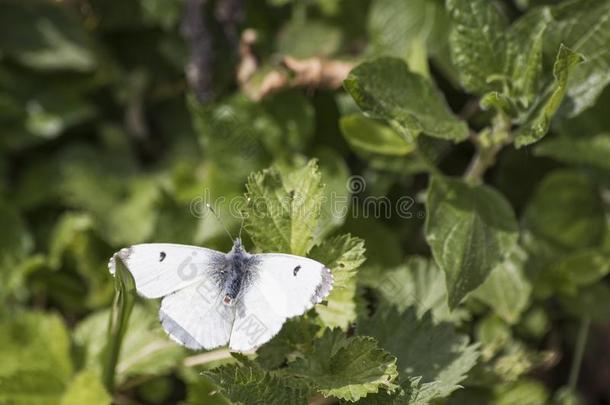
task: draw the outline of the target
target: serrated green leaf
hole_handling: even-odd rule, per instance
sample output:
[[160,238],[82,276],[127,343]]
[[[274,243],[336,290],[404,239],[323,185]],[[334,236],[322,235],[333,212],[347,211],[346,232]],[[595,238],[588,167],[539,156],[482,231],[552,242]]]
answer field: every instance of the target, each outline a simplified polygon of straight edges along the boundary
[[595,184],[585,175],[578,172],[564,171],[555,171],[546,176],[535,191],[524,213],[524,223],[534,234],[560,247],[560,250],[584,248],[594,246],[601,242],[605,230],[603,205]]
[[500,263],[517,242],[518,228],[512,208],[502,195],[486,185],[472,186],[458,180],[433,177],[428,189],[425,231],[427,240],[437,264],[445,272],[449,307],[454,309],[466,295],[483,283],[494,267]]
[[246,185],[249,200],[246,221],[246,229],[256,246],[263,251],[291,253],[297,255],[305,255],[313,245],[313,237],[320,214],[320,202],[323,190],[321,175],[316,161],[312,160],[305,166],[292,172],[282,174],[275,168],[267,169],[251,175]]
[[312,352],[302,359],[297,360],[289,366],[290,373],[307,379],[320,392],[325,396],[332,396],[350,401],[354,401],[381,390],[393,391],[397,386],[393,383],[398,374],[396,368],[396,359],[380,348],[375,340],[369,337],[354,337],[346,339],[344,334],[339,329],[328,331],[315,343]]
[[534,153],[539,156],[547,156],[566,163],[580,165],[584,165],[606,170],[610,170],[610,159],[607,158],[610,156],[610,134],[600,134],[595,136],[579,138],[563,136],[546,140],[535,147]]
[[610,5],[609,1],[587,0],[571,0],[562,2],[551,9],[554,18],[557,22],[549,27],[549,47],[554,51],[561,42],[574,51],[584,55],[586,62],[578,67],[571,76],[567,92],[570,102],[566,105],[569,115],[574,116],[593,105],[606,86],[610,83],[610,71],[608,67],[610,63],[610,49],[606,45],[610,40]]
[[513,324],[519,320],[521,315],[528,305],[532,288],[531,284],[524,274],[524,266],[527,259],[527,252],[517,244],[513,249],[508,255],[506,259],[494,268],[485,282],[473,292],[472,296],[484,302],[492,308],[496,314],[509,324]]
[[374,336],[378,341],[380,345],[396,356],[398,360],[398,369],[402,377],[422,377],[414,400],[429,401],[435,398],[445,397],[460,387],[459,383],[465,379],[468,372],[475,364],[479,355],[476,345],[468,345],[468,337],[456,334],[451,324],[447,323],[434,324],[430,313],[426,313],[422,318],[418,318],[413,307],[401,314],[396,309],[389,307],[382,307],[370,318],[365,318],[359,321],[357,330],[358,334]]
[[421,76],[411,72],[404,61],[396,58],[386,57],[363,63],[352,70],[344,82],[344,86],[364,113],[385,120],[410,143],[421,133],[437,138],[451,140],[456,142],[466,139],[468,135],[467,125],[452,114],[441,95],[432,82]]
[[397,156],[404,156],[411,152],[415,149],[415,145],[407,141],[392,129],[374,120],[358,115],[354,114],[340,118],[340,126],[344,136],[352,148],[360,151],[384,155]]
[[324,305],[320,304],[315,307],[316,311],[326,326],[331,328],[338,327],[345,330],[356,317],[356,305],[354,300],[356,291],[356,281],[355,277],[356,271],[365,260],[364,240],[347,235],[337,236],[312,249],[310,257],[324,264],[332,270],[334,281],[333,289],[326,299],[327,303]]
[[230,365],[203,372],[204,375],[211,379],[228,398],[236,405],[306,405],[308,396],[313,392],[303,381],[290,377],[283,376],[273,372],[269,372],[252,365]]
[[496,76],[502,77],[504,73],[506,53],[506,19],[493,2],[486,0],[447,0],[446,4],[453,23],[452,31],[449,38],[452,61],[458,71],[461,83],[466,90],[479,94],[500,88],[496,85],[490,81]]
[[77,374],[68,386],[67,390],[61,398],[60,405],[79,405],[83,404],[100,405],[111,404],[111,397],[106,391],[101,382],[101,376],[97,372],[90,370],[83,370]]
[[553,68],[554,83],[547,88],[545,94],[531,110],[524,122],[517,132],[515,139],[515,146],[519,147],[533,143],[542,138],[547,133],[553,117],[559,108],[567,91],[568,79],[575,67],[585,59],[582,56],[574,52],[562,44],[559,49]]

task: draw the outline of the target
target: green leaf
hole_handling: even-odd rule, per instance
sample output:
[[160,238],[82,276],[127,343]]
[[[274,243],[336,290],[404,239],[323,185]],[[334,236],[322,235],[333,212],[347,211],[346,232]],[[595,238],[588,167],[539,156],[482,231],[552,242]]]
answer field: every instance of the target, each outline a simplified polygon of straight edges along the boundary
[[524,214],[524,224],[536,235],[558,246],[562,249],[577,249],[595,246],[601,242],[605,231],[604,216],[604,208],[595,184],[585,175],[577,172],[565,171],[555,171],[546,176],[534,192]]
[[568,79],[575,67],[585,59],[582,56],[574,52],[562,44],[559,49],[553,68],[554,83],[546,89],[545,94],[530,111],[522,126],[518,129],[515,139],[515,146],[519,147],[533,143],[542,138],[547,132],[551,124],[551,120],[559,108],[567,91]]
[[291,20],[283,29],[280,33],[278,38],[277,51],[284,55],[289,55],[298,58],[306,58],[320,56],[329,56],[335,53],[339,49],[342,39],[342,32],[335,26],[324,23],[318,20],[304,22],[296,20]]
[[57,403],[72,375],[73,367],[70,355],[70,338],[62,320],[56,315],[37,312],[21,312],[0,320],[0,355],[2,359],[2,365],[0,369],[0,402],[4,403],[29,404],[40,404]]
[[610,156],[610,134],[600,134],[589,137],[556,137],[545,141],[535,147],[534,153],[539,156],[546,156],[569,164],[584,165],[606,170],[610,170],[610,161],[607,156]]
[[498,89],[497,85],[492,84],[491,80],[504,75],[506,52],[506,19],[493,2],[488,0],[447,0],[446,4],[453,23],[453,27],[449,38],[453,63],[458,71],[460,80],[464,88],[471,92],[479,94],[489,91]]
[[552,18],[549,8],[542,8],[539,12],[527,14],[511,25],[507,35],[507,72],[510,78],[511,94],[519,100],[523,106],[527,108],[537,95],[542,77],[542,62],[543,56],[544,34]]
[[60,405],[79,405],[83,404],[100,405],[111,404],[111,398],[102,384],[100,375],[96,372],[91,370],[83,370],[76,375],[69,385],[61,400]]
[[320,339],[315,342],[312,352],[302,359],[297,360],[289,366],[290,373],[307,379],[320,392],[326,397],[332,396],[350,401],[355,401],[369,394],[378,392],[380,389],[390,391],[394,390],[396,386],[393,382],[398,374],[396,368],[396,359],[380,348],[375,340],[369,337],[358,337],[346,338],[340,330],[328,330]]
[[312,390],[299,379],[291,377],[285,377],[274,372],[269,372],[251,364],[243,366],[233,365],[224,366],[202,373],[214,382],[223,394],[231,400],[234,405],[306,405],[308,397]]
[[527,252],[518,245],[516,245],[508,255],[506,259],[494,268],[485,282],[473,292],[472,296],[482,301],[491,307],[497,315],[510,324],[514,324],[519,320],[521,315],[526,309],[529,303],[532,288],[531,284],[524,274],[524,266],[527,259]]
[[543,277],[544,281],[550,285],[560,293],[568,295],[575,295],[579,288],[592,284],[599,281],[610,272],[610,256],[596,249],[587,249],[573,253],[553,264],[539,277]]
[[458,180],[433,177],[429,186],[427,197],[427,212],[425,228],[426,239],[432,250],[433,256],[438,265],[445,273],[450,308],[455,308],[466,295],[483,283],[489,274],[505,257],[517,242],[518,228],[511,206],[500,193],[485,185],[472,186]]
[[593,321],[605,324],[610,320],[610,288],[604,283],[598,283],[581,288],[576,296],[560,296],[559,300],[564,311],[569,314],[577,318],[590,317]]
[[399,0],[373,0],[368,13],[367,29],[370,37],[369,46],[369,53],[375,56],[392,56],[406,59],[411,70],[429,77],[427,54],[437,55],[447,42],[448,19],[446,12],[442,6],[441,2],[422,0],[403,1]]
[[298,255],[305,255],[313,245],[313,237],[320,214],[320,202],[323,190],[321,175],[316,161],[312,160],[305,166],[289,173],[281,174],[276,167],[250,175],[246,187],[249,200],[246,222],[246,229],[256,246],[263,251],[292,253]]
[[25,274],[21,270],[20,264],[24,263],[28,254],[32,249],[32,238],[21,215],[12,204],[7,203],[0,196],[0,229],[10,230],[9,231],[0,233],[0,286],[0,302],[4,302],[5,298],[16,293],[20,290],[24,288],[24,282]]
[[430,400],[447,396],[460,387],[459,383],[465,379],[468,372],[475,364],[478,357],[477,345],[469,345],[467,336],[457,335],[449,323],[434,324],[430,313],[426,313],[422,318],[418,318],[413,308],[401,313],[390,307],[381,307],[372,317],[360,320],[357,330],[359,335],[369,335],[375,337],[380,345],[396,356],[398,360],[398,369],[403,379],[407,376],[412,377],[421,377],[418,393],[419,398]]
[[447,291],[445,285],[445,275],[435,264],[433,260],[421,257],[415,256],[410,258],[406,264],[382,273],[370,280],[369,284],[378,290],[385,301],[395,306],[399,311],[403,311],[412,306],[416,308],[418,317],[423,316],[426,312],[431,311],[436,321],[448,320],[452,317],[447,302]]
[[324,149],[317,150],[315,155],[319,160],[320,169],[324,186],[324,194],[320,210],[320,216],[317,227],[314,233],[314,243],[318,244],[336,229],[343,225],[345,221],[349,207],[349,203],[350,191],[348,186],[349,176],[349,169],[342,156],[331,149],[322,148]]
[[310,257],[326,265],[332,271],[334,280],[333,290],[326,299],[327,305],[320,304],[315,307],[316,311],[326,326],[332,328],[337,327],[346,330],[351,322],[356,319],[356,306],[354,301],[356,289],[356,271],[365,260],[364,240],[347,235],[337,236],[312,249]]
[[362,111],[376,118],[384,119],[410,143],[421,133],[437,138],[452,140],[456,142],[466,139],[468,135],[467,125],[454,116],[433,83],[421,76],[410,71],[404,61],[396,58],[383,57],[373,61],[363,63],[352,70],[344,82],[345,88],[351,95]]
[[610,5],[607,1],[589,0],[572,0],[562,2],[552,8],[553,17],[557,22],[549,27],[550,46],[554,51],[559,44],[563,43],[572,50],[584,55],[586,62],[578,67],[571,76],[567,92],[570,102],[566,106],[569,114],[573,116],[578,114],[595,103],[598,97],[610,82],[610,72],[608,68],[610,61],[610,50],[606,45],[610,40]]
[[8,54],[27,66],[43,70],[69,69],[79,71],[90,71],[95,68],[96,60],[91,48],[91,41],[72,8],[57,4],[42,2],[31,2],[8,1],[0,3],[0,52]]
[[495,399],[494,404],[499,405],[510,405],[514,404],[531,405],[543,405],[548,404],[549,394],[544,385],[540,382],[533,380],[522,380],[512,383],[504,384],[495,389]]
[[[117,356],[116,369],[116,378],[117,384],[123,383],[127,378],[138,375],[156,375],[166,372],[176,366],[184,356],[184,350],[170,339],[160,326],[156,314],[152,309],[136,305],[133,309],[125,328]],[[75,343],[83,350],[84,363],[87,368],[100,371],[100,363],[103,359],[106,344],[110,311],[105,310],[94,313],[79,323],[74,334]]]
[[394,130],[374,120],[358,115],[354,114],[340,118],[340,126],[344,136],[352,148],[356,150],[384,155],[397,156],[403,156],[408,154],[415,149],[415,145],[408,142]]

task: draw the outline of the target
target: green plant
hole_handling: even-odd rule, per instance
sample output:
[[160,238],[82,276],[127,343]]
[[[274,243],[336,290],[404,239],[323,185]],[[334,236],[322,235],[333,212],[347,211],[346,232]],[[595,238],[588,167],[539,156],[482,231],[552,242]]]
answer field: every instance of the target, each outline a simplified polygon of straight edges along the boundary
[[[85,0],[81,1],[8,0],[0,4],[0,322],[0,404],[162,403],[215,404],[548,404],[602,403],[610,398],[603,376],[608,373],[610,302],[610,124],[607,107],[610,97],[610,2],[606,0],[468,0],[266,1],[255,6],[238,1]],[[168,339],[157,320],[158,303],[138,299],[129,272],[119,262],[114,280],[107,271],[107,261],[120,247],[154,241],[194,244],[227,251],[231,244],[219,223],[205,209],[210,201],[233,231],[246,214],[244,237],[247,250],[305,255],[324,263],[332,270],[336,286],[326,300],[301,317],[289,320],[278,334],[252,356],[227,351],[189,352]]]

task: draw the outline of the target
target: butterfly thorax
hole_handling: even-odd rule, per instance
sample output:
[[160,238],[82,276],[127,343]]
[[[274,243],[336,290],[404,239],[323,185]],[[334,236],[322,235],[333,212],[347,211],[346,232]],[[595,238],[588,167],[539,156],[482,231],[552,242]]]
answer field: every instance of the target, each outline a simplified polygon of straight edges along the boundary
[[241,243],[240,239],[236,239],[232,250],[226,255],[227,263],[226,276],[223,281],[224,296],[223,301],[225,305],[231,305],[247,287],[252,275],[252,271],[255,264],[255,260],[254,256],[246,252]]

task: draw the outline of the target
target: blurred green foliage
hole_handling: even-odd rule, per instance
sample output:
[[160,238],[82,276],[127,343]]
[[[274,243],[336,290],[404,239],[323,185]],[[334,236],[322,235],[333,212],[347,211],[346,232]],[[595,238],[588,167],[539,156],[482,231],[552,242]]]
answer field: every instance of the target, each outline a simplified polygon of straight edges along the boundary
[[[346,403],[379,404],[571,404],[608,402],[610,297],[610,124],[607,105],[610,100],[610,0],[265,0],[1,0],[0,15],[0,404],[106,404],[113,403],[264,404]],[[113,279],[106,266],[114,251],[134,243],[173,242],[227,250],[230,244],[221,225],[206,210],[204,202],[245,196],[282,207],[246,220],[246,247],[253,251],[273,251],[306,255],[329,265],[336,283],[328,299],[301,318],[289,320],[275,338],[248,357],[221,350],[193,354],[171,342],[157,322],[157,303],[136,299],[125,268]],[[303,85],[293,85],[300,74],[286,63],[284,56],[326,67],[344,87],[324,85],[313,76]],[[277,90],[253,98],[250,85],[259,90],[272,73],[287,79]],[[240,219],[221,204],[218,212],[231,230],[239,229]],[[347,63],[352,72],[331,69],[329,62]],[[245,42],[247,29],[255,30],[255,41]],[[238,208],[252,213],[262,208],[245,204]],[[253,62],[249,80],[239,76]]]

